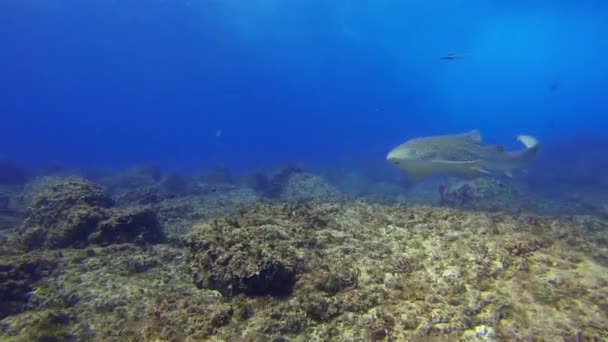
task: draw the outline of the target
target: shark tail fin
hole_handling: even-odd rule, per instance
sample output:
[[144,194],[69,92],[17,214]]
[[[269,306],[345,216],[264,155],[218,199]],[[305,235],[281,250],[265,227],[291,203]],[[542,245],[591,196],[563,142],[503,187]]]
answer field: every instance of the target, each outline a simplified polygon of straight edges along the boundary
[[528,135],[519,135],[516,139],[520,142],[525,146],[525,149],[515,152],[511,152],[512,157],[517,158],[522,165],[527,165],[531,163],[536,157],[538,151],[539,143],[538,139],[532,136]]
[[518,141],[522,143],[525,147],[529,149],[534,148],[539,144],[539,140],[534,137],[529,135],[518,135],[517,138]]

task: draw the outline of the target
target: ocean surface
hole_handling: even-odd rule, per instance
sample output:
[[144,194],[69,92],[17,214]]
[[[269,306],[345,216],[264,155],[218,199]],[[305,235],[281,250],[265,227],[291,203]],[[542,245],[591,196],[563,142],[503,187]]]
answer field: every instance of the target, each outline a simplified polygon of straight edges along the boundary
[[[565,1],[231,0],[1,0],[0,9],[0,339],[20,341],[217,341],[459,341],[608,341],[608,51],[608,2],[597,0]],[[507,152],[526,148],[516,138],[524,133],[539,142],[532,161],[517,170],[485,170],[486,164],[467,169],[467,176],[451,171],[417,180],[410,167],[387,160],[387,153],[412,138],[458,134],[478,131],[485,145],[502,145]],[[443,170],[469,157],[423,157],[438,162]],[[440,150],[457,147],[458,142],[439,146]]]

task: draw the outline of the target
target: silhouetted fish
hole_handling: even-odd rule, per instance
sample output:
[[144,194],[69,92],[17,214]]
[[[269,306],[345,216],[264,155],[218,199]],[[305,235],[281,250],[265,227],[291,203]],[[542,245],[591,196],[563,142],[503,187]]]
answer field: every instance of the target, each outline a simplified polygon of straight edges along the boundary
[[459,59],[468,56],[467,54],[459,54],[451,53],[445,56],[439,58],[441,59],[446,60],[450,60]]
[[556,81],[551,84],[550,90],[552,93],[557,91],[558,89],[559,91],[559,82]]

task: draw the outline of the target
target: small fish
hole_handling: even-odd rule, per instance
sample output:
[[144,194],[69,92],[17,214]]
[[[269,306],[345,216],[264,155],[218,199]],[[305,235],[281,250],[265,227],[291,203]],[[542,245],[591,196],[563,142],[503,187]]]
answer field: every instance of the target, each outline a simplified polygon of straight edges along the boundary
[[218,129],[215,134],[216,138],[218,138],[222,136],[223,132],[223,130],[222,129]]
[[387,160],[407,173],[414,182],[436,175],[448,174],[467,177],[474,177],[489,174],[500,173],[512,178],[512,171],[527,168],[534,160],[538,150],[539,143],[537,139],[528,135],[521,135],[516,138],[526,147],[517,151],[506,151],[503,145],[483,145],[481,134],[476,129],[469,132],[458,134],[422,137],[411,139],[396,147],[388,153]]
[[559,90],[560,86],[559,82],[556,81],[552,83],[550,87],[550,92],[554,93],[555,92]]
[[451,53],[445,56],[440,57],[440,59],[445,60],[450,60],[459,59],[468,56],[467,54],[461,54]]

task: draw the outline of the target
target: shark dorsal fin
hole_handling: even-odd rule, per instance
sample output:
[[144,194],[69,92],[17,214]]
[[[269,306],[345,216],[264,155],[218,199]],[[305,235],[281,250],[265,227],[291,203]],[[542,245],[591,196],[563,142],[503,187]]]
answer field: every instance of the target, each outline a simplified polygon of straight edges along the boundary
[[482,142],[482,138],[481,133],[477,130],[473,130],[457,135],[461,138],[476,144],[481,144]]

